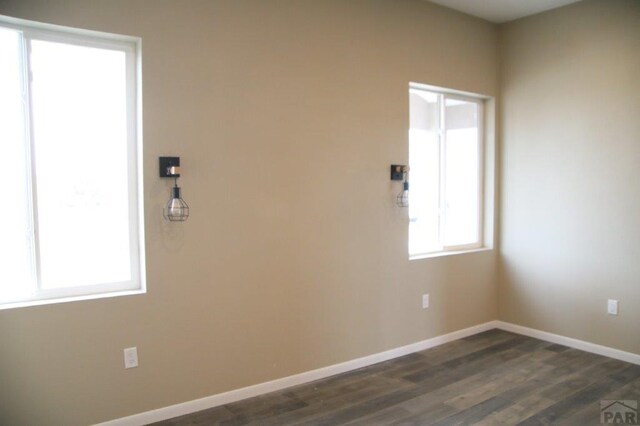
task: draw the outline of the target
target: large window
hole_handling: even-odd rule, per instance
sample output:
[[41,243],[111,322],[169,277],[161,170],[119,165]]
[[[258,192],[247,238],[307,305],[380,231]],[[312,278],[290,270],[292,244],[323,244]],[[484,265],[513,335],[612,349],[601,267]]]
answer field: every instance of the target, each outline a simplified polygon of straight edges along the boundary
[[2,147],[3,206],[0,210],[0,307],[16,306],[47,300],[144,291],[140,188],[138,130],[138,39],[26,23],[2,18],[0,22],[0,143]]
[[410,104],[409,156],[410,160],[409,247],[409,256],[416,256],[478,248],[482,246],[482,162],[483,154],[482,133],[483,101],[479,98],[457,95],[411,86],[409,90]]

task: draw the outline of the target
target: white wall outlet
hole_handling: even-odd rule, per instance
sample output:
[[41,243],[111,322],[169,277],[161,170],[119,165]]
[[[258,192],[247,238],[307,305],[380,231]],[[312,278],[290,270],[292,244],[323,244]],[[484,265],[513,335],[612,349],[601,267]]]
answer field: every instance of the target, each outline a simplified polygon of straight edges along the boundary
[[124,351],[124,362],[125,368],[133,368],[138,366],[138,359],[137,348],[135,347],[131,347],[129,348],[125,348]]
[[429,300],[429,294],[423,294],[422,297],[422,308],[425,309],[429,308],[430,301]]
[[613,315],[618,315],[618,300],[609,299],[607,307],[608,314]]

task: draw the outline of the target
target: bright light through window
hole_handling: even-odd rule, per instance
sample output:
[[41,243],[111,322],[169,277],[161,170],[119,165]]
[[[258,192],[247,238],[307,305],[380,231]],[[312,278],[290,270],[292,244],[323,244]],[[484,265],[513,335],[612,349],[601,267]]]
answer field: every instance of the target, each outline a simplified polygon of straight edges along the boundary
[[31,53],[32,76],[33,133],[37,190],[38,221],[41,265],[41,283],[44,288],[69,287],[130,280],[131,274],[128,217],[127,135],[126,116],[126,73],[125,52],[33,40]]
[[410,119],[409,142],[410,170],[410,205],[409,254],[413,256],[443,251],[460,250],[479,247],[481,243],[481,130],[482,102],[477,99],[451,95],[411,87],[410,92]]
[[16,26],[0,28],[0,127],[3,156],[7,159],[4,170],[13,182],[3,195],[11,201],[11,208],[0,210],[3,243],[0,247],[0,268],[4,272],[0,290],[0,304],[143,289],[138,190],[136,111],[136,42],[67,34],[63,31]]

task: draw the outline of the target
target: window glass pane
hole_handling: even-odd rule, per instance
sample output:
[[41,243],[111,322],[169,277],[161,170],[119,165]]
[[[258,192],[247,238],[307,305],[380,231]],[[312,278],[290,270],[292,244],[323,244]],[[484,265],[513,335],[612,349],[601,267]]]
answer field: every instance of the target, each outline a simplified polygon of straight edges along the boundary
[[479,154],[478,103],[446,98],[445,104],[446,142],[445,179],[445,209],[444,246],[454,246],[471,244],[479,242]]
[[9,301],[24,297],[35,290],[35,276],[32,244],[31,213],[30,209],[28,143],[26,138],[25,109],[23,101],[23,87],[21,73],[21,34],[17,31],[0,28],[0,146],[2,154],[2,174],[9,182],[3,186],[2,193],[4,201],[0,213],[0,269],[2,276],[0,280],[0,300]]
[[439,136],[440,120],[438,95],[433,93],[411,90],[410,95],[410,108],[411,114],[409,138],[410,175],[409,232],[409,254],[416,254],[436,251],[441,249],[439,241],[439,217],[440,171]]
[[32,79],[32,100],[41,276],[41,286],[46,289],[127,281],[131,279],[131,271],[127,155],[126,74],[124,52],[47,41],[33,40],[31,44]]

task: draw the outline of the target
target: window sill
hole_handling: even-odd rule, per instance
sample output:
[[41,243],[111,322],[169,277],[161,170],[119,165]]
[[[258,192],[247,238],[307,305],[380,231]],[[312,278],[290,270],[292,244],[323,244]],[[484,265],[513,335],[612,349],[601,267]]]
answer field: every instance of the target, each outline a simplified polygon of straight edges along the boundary
[[413,255],[409,256],[409,261],[415,260],[426,259],[440,257],[473,253],[484,252],[493,250],[493,248],[485,247],[481,247],[477,248],[463,250],[451,251],[445,251]]
[[0,310],[16,308],[54,304],[78,301],[98,299],[141,294],[146,294],[146,289],[137,289],[135,290],[129,290],[117,291],[94,294],[81,295],[75,296],[61,297],[46,299],[31,300],[15,302],[9,302],[0,304]]

